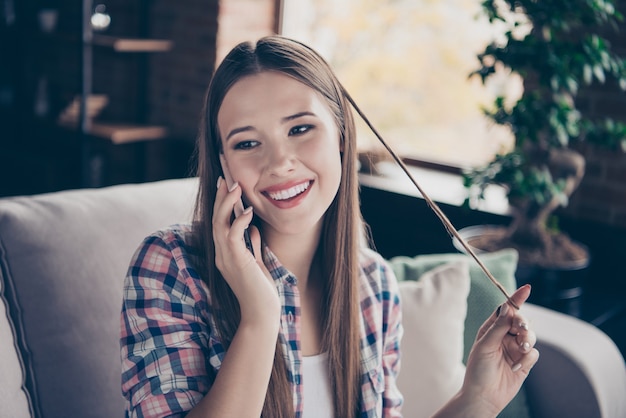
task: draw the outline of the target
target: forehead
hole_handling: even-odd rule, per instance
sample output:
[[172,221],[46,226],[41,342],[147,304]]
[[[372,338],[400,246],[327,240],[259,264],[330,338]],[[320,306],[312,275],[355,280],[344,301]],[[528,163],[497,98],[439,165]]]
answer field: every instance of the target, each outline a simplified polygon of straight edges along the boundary
[[331,113],[327,103],[317,91],[292,77],[275,71],[265,71],[260,73],[244,77],[236,82],[229,90],[225,96],[218,113],[218,124],[222,127],[234,119],[247,118],[252,118],[256,115],[262,115],[266,117],[284,117],[296,112],[307,110],[315,112]]

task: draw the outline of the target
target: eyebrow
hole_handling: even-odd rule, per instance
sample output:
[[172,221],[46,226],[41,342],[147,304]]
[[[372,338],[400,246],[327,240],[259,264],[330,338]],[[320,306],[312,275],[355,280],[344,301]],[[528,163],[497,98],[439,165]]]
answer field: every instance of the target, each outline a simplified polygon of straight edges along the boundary
[[243,127],[235,128],[229,132],[226,138],[226,142],[227,141],[233,136],[241,132],[251,131],[255,129],[251,126],[245,126]]
[[[305,116],[317,116],[313,113],[308,111],[302,111],[304,112],[299,112],[295,114],[287,116],[281,119],[282,123],[285,123],[296,119]],[[232,130],[227,134],[226,141],[227,141],[233,136],[239,133],[244,132],[251,131],[255,129],[249,125],[247,126],[239,127]]]
[[304,112],[299,112],[295,114],[282,118],[282,122],[284,123],[296,119],[300,117],[307,116],[316,116],[315,114],[309,111],[302,111]]

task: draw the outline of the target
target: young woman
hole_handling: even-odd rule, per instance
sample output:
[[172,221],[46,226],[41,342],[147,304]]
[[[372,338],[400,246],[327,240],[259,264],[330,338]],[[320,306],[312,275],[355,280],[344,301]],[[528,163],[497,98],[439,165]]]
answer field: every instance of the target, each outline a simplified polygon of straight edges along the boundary
[[[399,346],[402,333],[397,282],[382,256],[367,248],[358,200],[355,129],[346,94],[330,68],[318,54],[298,42],[275,36],[236,46],[217,69],[208,89],[198,143],[199,191],[193,225],[173,226],[149,236],[135,253],[125,284],[121,344],[123,367],[122,384],[129,416],[246,417],[401,417],[402,396],[394,383],[399,370]],[[484,323],[468,361],[465,383],[459,393],[440,411],[441,417],[495,417],[517,392],[537,357],[534,332],[517,325],[524,321],[505,303]],[[527,299],[530,290],[523,286],[511,297],[519,305]],[[247,208],[233,221],[233,213],[242,198]],[[253,252],[247,248],[244,236],[249,231]],[[224,174],[232,176],[234,183],[224,181]]]

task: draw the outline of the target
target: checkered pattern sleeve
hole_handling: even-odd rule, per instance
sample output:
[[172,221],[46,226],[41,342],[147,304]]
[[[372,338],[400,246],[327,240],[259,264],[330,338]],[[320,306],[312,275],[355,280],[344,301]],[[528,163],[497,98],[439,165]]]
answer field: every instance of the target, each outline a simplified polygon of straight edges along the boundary
[[361,311],[363,318],[361,349],[362,361],[365,367],[362,382],[362,404],[361,417],[366,418],[381,417],[390,418],[401,417],[401,410],[403,398],[397,386],[396,381],[400,367],[400,341],[403,333],[398,283],[393,272],[387,263],[379,254],[369,250],[363,250],[361,263],[362,275],[360,292],[361,296]]
[[382,274],[385,278],[383,282],[383,315],[384,319],[383,324],[384,341],[383,346],[383,367],[385,382],[385,390],[383,394],[383,417],[402,417],[400,409],[403,402],[403,398],[397,386],[396,381],[400,368],[400,343],[403,332],[402,323],[398,283],[392,270],[385,261],[381,264]]
[[125,280],[121,324],[122,391],[126,399],[126,417],[158,417],[183,416],[207,393],[212,382],[207,372],[209,331],[206,315],[210,311],[206,291],[189,262],[183,238],[172,229],[148,237],[137,250],[132,260]]

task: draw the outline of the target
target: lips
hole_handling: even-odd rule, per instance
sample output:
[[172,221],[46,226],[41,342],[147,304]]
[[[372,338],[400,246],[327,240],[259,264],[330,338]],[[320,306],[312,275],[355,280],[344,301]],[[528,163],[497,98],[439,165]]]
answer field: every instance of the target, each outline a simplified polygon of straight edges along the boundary
[[285,189],[276,191],[267,191],[266,194],[272,199],[276,201],[281,201],[288,200],[297,196],[301,194],[306,191],[309,187],[311,183],[310,180]]

